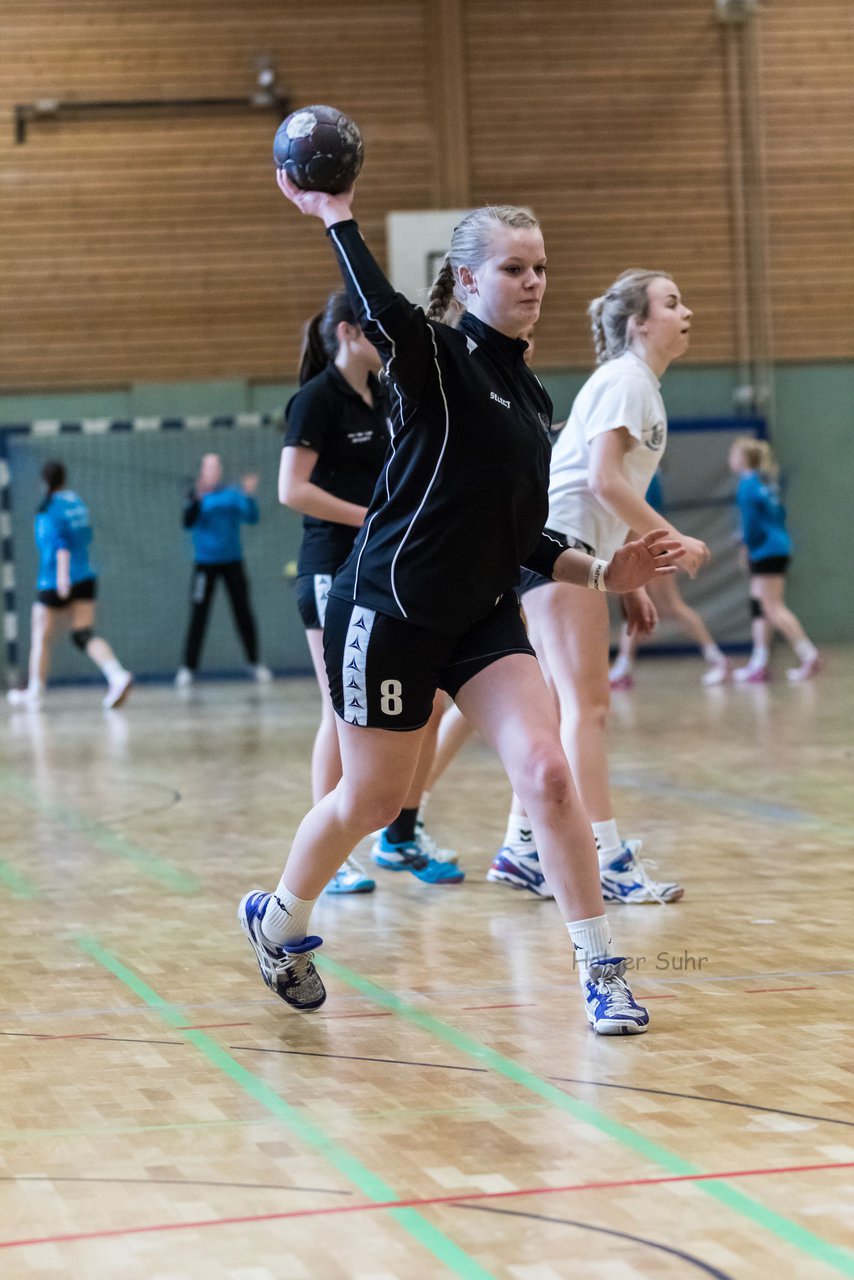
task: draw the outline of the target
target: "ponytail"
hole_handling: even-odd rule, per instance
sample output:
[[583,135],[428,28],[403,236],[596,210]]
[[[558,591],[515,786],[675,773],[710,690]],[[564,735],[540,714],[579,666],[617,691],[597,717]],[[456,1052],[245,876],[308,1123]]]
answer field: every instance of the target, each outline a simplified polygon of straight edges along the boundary
[[649,311],[648,286],[654,280],[660,278],[670,279],[668,272],[632,269],[621,274],[605,293],[591,302],[588,309],[598,365],[622,355],[628,348],[630,338],[629,321],[633,318],[646,319]]
[[305,327],[299,367],[299,383],[303,385],[325,369],[337,356],[339,347],[336,330],[341,322],[356,326],[359,322],[347,294],[339,290],[328,297],[325,308],[309,320]]

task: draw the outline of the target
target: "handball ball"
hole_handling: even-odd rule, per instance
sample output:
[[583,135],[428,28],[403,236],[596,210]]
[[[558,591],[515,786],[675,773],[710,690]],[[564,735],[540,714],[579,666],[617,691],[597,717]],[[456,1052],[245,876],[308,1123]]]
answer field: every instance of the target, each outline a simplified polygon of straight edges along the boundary
[[363,142],[357,125],[339,110],[324,104],[297,109],[287,117],[277,130],[273,150],[275,162],[297,186],[305,190],[337,194],[350,188],[360,171],[363,158]]

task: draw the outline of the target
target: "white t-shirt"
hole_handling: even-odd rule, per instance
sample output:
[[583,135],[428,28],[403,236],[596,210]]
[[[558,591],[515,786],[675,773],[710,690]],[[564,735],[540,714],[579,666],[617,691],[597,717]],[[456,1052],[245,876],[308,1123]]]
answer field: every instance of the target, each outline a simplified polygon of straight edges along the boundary
[[579,539],[593,547],[597,556],[609,559],[625,539],[629,526],[610,513],[589,489],[588,478],[591,440],[602,433],[624,427],[634,439],[623,460],[623,473],[634,490],[643,497],[663,455],[667,436],[667,420],[658,380],[644,360],[629,351],[600,365],[575,398],[569,419],[553,447],[550,475],[548,527]]

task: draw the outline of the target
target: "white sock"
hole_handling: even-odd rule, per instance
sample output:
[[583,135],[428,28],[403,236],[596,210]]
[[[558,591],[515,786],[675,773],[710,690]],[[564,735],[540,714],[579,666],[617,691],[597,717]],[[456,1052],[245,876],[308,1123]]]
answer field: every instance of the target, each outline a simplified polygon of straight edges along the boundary
[[44,684],[39,678],[28,680],[27,691],[34,695],[40,695],[44,690]]
[[431,792],[425,790],[422,794],[417,814],[416,825],[425,825],[426,819],[426,811]]
[[118,659],[114,658],[104,663],[101,669],[108,681],[113,682],[124,674],[124,668]]
[[280,946],[303,941],[307,935],[309,920],[316,900],[302,900],[288,890],[285,884],[283,876],[268,904],[261,923],[261,929],[264,936],[269,941]]
[[719,647],[715,643],[702,646],[702,655],[706,662],[715,666],[722,666],[726,664],[726,657]]
[[596,960],[604,958],[610,954],[611,940],[610,926],[606,915],[565,923],[574,947],[574,964],[578,969],[582,988],[587,981],[589,965]]
[[612,819],[605,822],[595,822],[591,824],[596,845],[600,868],[607,866],[623,849],[623,845],[619,835],[616,821]]
[[626,675],[630,674],[632,669],[632,659],[625,655],[618,654],[608,673],[611,679],[619,679]]
[[794,650],[803,665],[813,659],[817,655],[817,650],[815,646],[809,639],[805,638],[794,645]]
[[758,670],[767,666],[769,659],[769,649],[760,645],[753,648],[748,664],[748,667],[752,670]]
[[537,851],[529,818],[512,813],[508,816],[508,824],[503,843],[503,847],[508,847],[519,856],[531,855]]

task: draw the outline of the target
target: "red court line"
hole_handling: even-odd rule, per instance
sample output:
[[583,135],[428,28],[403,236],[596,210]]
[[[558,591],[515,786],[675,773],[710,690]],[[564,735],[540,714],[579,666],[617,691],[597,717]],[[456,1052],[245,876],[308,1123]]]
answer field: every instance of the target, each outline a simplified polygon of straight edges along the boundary
[[744,993],[752,994],[753,993],[761,993],[784,992],[810,990],[818,989],[812,986],[805,986],[803,987],[775,988],[755,989],[744,989]]
[[239,1023],[217,1024],[197,1024],[177,1027],[178,1030],[201,1029],[221,1028],[243,1026],[249,1026],[253,1024],[246,1022],[237,1022]]
[[495,1193],[458,1193],[450,1195],[358,1204],[204,1220],[118,1228],[34,1238],[0,1241],[0,1249],[50,1244],[68,1243],[133,1235],[265,1222],[339,1214],[427,1207],[445,1204],[466,1204],[477,1201],[489,1201],[540,1195],[609,1189],[630,1188],[693,1182],[854,1168],[854,1161],[818,1164],[655,1177],[572,1184],[555,1187],[533,1187]]

